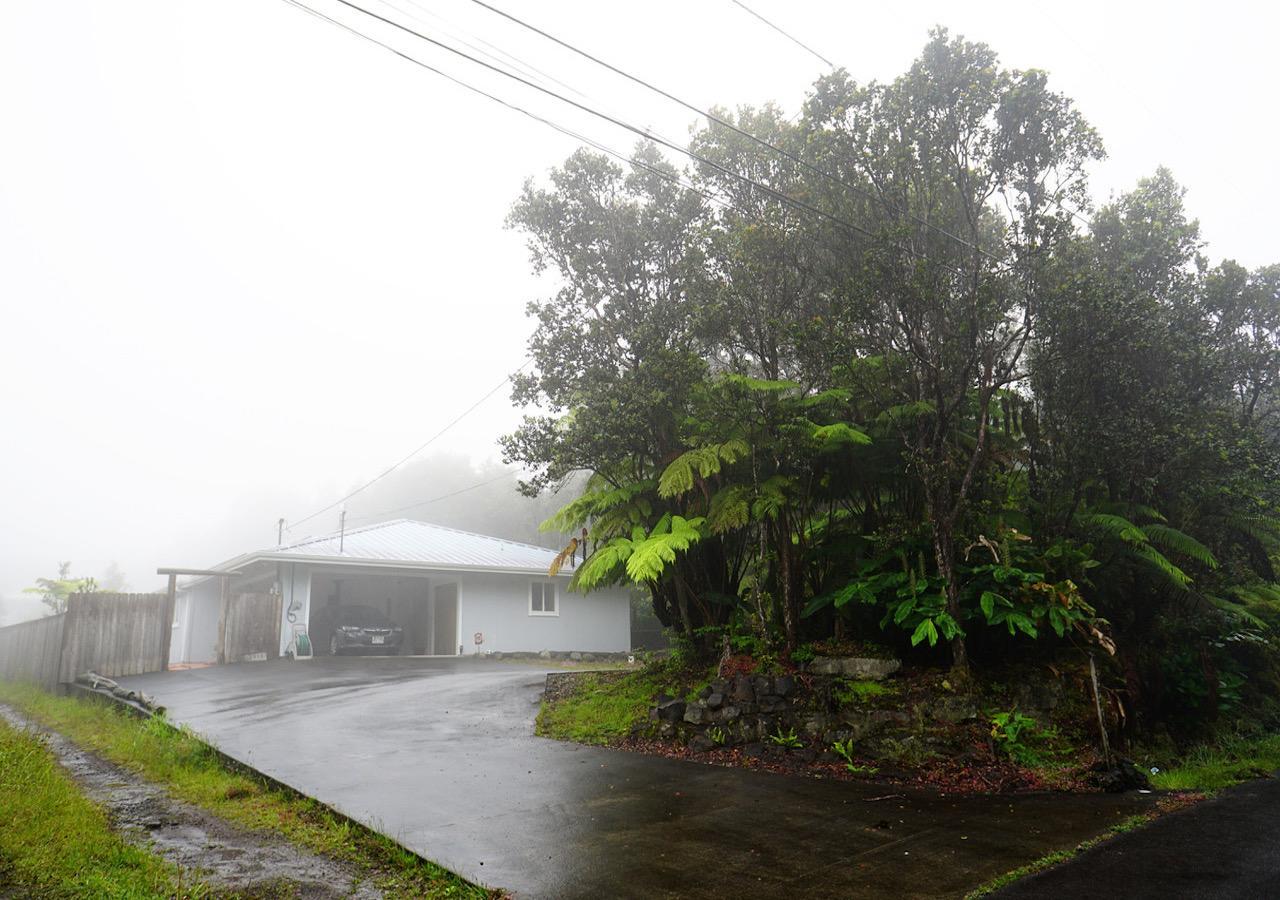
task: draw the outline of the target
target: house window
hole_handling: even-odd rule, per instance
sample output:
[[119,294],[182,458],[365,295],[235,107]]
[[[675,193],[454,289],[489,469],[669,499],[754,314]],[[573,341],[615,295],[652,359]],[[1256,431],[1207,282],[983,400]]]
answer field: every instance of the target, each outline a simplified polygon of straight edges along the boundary
[[542,581],[535,581],[531,584],[530,605],[530,615],[543,615],[554,616],[559,614],[557,604],[556,587],[554,582]]

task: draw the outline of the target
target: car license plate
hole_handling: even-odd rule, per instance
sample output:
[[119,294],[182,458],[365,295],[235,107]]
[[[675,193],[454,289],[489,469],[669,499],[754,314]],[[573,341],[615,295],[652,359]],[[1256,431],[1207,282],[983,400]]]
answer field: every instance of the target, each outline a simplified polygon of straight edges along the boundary
[[374,635],[372,638],[372,643],[376,645],[379,644],[384,644],[385,640],[385,636],[378,635]]

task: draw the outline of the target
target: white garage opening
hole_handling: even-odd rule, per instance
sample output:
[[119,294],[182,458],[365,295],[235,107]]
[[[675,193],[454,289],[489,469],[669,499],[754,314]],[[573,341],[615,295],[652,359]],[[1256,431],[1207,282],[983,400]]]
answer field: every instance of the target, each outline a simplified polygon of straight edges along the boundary
[[431,577],[356,573],[317,573],[312,574],[308,631],[316,655],[330,655],[333,635],[344,616],[355,610],[373,609],[395,627],[402,629],[402,640],[397,648],[384,650],[370,648],[369,652],[419,656],[440,655],[456,655],[458,651],[458,589],[456,583],[441,584]]

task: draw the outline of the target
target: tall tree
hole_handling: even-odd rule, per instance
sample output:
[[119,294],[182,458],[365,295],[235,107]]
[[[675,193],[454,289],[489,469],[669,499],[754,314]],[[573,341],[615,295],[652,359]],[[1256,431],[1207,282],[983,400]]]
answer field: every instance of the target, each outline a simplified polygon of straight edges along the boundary
[[988,453],[992,406],[1000,392],[1025,378],[1025,351],[1040,314],[1042,272],[1048,260],[1073,234],[1068,206],[1086,203],[1085,166],[1102,155],[1099,138],[1065,97],[1049,90],[1044,72],[1002,70],[992,49],[937,31],[909,72],[891,83],[857,87],[840,71],[820,81],[806,110],[820,167],[860,190],[855,206],[877,235],[873,249],[846,254],[832,280],[851,289],[862,353],[885,360],[892,378],[867,386],[888,388],[881,405],[912,408],[917,414],[900,419],[913,473],[919,479],[932,535],[933,559],[945,589],[954,667],[967,670],[957,538]]

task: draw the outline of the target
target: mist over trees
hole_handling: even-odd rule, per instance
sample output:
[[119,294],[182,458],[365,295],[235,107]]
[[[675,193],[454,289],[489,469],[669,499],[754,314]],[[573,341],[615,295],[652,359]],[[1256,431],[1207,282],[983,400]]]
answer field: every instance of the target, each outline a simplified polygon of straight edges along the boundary
[[[550,491],[537,498],[526,497],[518,489],[520,470],[493,460],[476,461],[463,453],[439,453],[408,464],[348,501],[346,523],[350,530],[389,520],[405,518],[558,549],[567,538],[562,534],[542,532],[538,527],[572,496],[576,484],[569,484],[561,495]],[[337,530],[337,512],[332,513],[331,522],[311,523],[317,533]]]
[[575,476],[588,480],[553,520],[561,532],[586,535],[589,556],[573,577],[581,589],[626,581],[647,588],[659,618],[694,644],[716,647],[726,634],[749,633],[790,653],[808,640],[871,639],[951,665],[961,679],[976,662],[1045,656],[1073,647],[1111,658],[1135,716],[1215,716],[1247,694],[1256,699],[1279,687],[1271,644],[1280,613],[1275,564],[1280,473],[1280,266],[1250,272],[1230,261],[1211,265],[1178,183],[1162,168],[1102,208],[1091,209],[1086,169],[1104,154],[1101,138],[1041,71],[1003,69],[991,49],[937,31],[909,71],[890,83],[855,84],[842,70],[820,79],[794,122],[772,107],[718,113],[758,140],[712,122],[689,141],[703,161],[679,170],[651,146],[640,145],[629,167],[583,149],[518,198],[509,221],[528,235],[534,268],[557,279],[557,293],[531,305],[533,368],[515,379],[514,402],[539,409],[502,442],[506,458],[533,473],[521,486],[532,497]]

